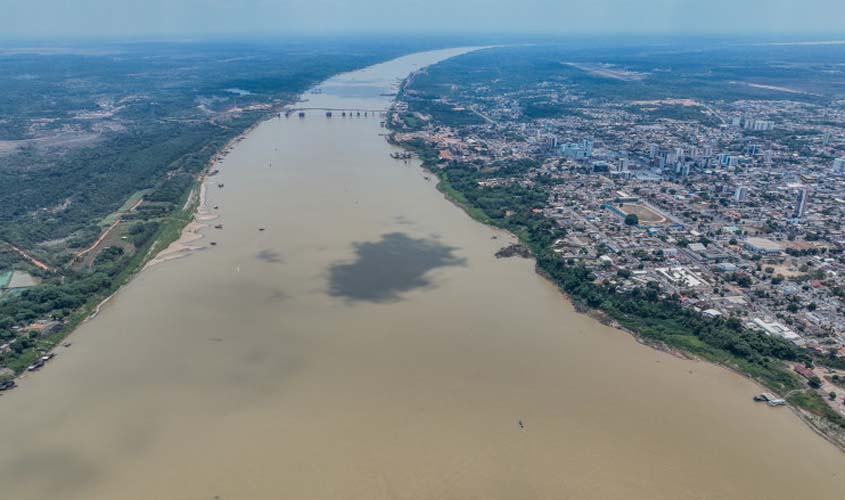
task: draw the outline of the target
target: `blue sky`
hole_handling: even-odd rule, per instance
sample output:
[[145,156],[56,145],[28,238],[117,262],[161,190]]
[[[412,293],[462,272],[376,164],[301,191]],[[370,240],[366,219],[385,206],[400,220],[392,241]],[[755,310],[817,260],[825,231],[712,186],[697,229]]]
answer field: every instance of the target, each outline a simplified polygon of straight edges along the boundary
[[3,0],[0,4],[0,35],[110,35],[219,34],[317,32],[321,33],[422,31],[433,32],[656,33],[845,33],[845,0],[455,0]]

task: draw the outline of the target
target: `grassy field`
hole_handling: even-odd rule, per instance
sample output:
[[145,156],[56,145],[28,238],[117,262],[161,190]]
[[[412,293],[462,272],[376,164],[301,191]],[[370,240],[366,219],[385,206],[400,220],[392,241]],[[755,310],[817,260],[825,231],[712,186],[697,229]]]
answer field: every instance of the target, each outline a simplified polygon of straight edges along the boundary
[[787,397],[788,402],[795,406],[812,414],[824,418],[845,431],[845,418],[830,407],[820,394],[813,390],[806,390],[793,393]]
[[103,227],[107,227],[114,223],[117,219],[117,218],[125,213],[137,203],[145,195],[152,191],[152,189],[145,189],[133,193],[124,203],[119,209],[103,218],[98,224]]

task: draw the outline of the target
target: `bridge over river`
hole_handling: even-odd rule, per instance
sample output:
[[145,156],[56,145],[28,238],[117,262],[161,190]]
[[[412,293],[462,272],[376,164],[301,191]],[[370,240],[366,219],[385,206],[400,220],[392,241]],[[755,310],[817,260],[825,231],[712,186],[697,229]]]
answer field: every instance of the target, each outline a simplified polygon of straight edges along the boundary
[[310,111],[337,112],[344,112],[348,114],[357,113],[370,113],[374,114],[378,113],[382,115],[386,114],[387,109],[352,108],[342,108],[320,107],[298,107],[296,108],[287,108],[284,113],[288,115],[294,113]]

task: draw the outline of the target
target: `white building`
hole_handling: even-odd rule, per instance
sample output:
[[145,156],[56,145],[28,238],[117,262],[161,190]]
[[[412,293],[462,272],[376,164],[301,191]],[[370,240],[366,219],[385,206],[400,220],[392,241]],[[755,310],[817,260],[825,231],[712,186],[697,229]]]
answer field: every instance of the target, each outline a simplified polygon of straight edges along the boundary
[[742,243],[745,248],[750,251],[758,254],[771,255],[779,255],[783,247],[774,241],[764,238],[754,237],[750,237],[745,240]]
[[778,322],[767,322],[759,318],[755,318],[752,322],[754,325],[762,330],[767,334],[771,336],[777,336],[793,341],[800,339],[800,336],[789,328]]
[[770,131],[774,129],[774,122],[765,120],[745,119],[743,124],[743,128],[747,130],[760,131]]

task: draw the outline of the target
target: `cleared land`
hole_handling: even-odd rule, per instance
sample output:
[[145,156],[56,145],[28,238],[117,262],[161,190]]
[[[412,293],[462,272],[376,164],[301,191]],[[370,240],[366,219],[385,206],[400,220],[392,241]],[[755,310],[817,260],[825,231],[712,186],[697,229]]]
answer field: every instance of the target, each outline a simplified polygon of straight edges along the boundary
[[38,285],[38,283],[35,278],[28,273],[21,271],[14,271],[11,276],[11,279],[8,281],[7,286],[9,288],[26,288]]
[[596,76],[617,80],[630,82],[635,81],[639,81],[644,79],[648,76],[643,73],[622,69],[609,64],[595,63],[585,63],[563,62],[562,64],[572,67]]
[[626,215],[632,214],[636,214],[641,224],[646,224],[650,225],[655,224],[664,224],[670,221],[662,214],[642,204],[629,203],[625,203],[616,207]]

